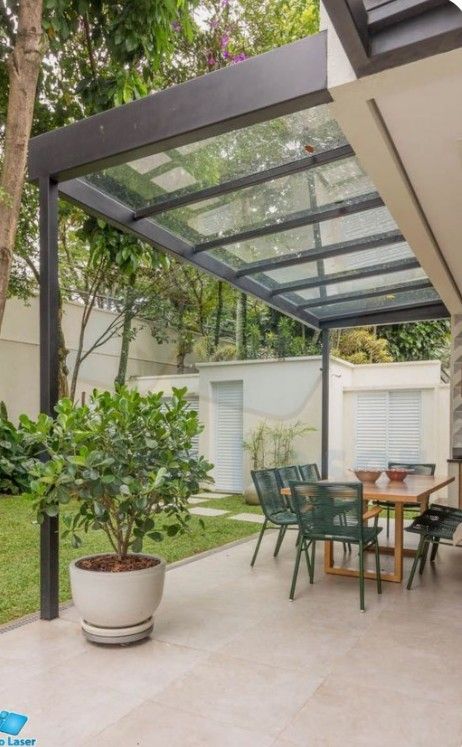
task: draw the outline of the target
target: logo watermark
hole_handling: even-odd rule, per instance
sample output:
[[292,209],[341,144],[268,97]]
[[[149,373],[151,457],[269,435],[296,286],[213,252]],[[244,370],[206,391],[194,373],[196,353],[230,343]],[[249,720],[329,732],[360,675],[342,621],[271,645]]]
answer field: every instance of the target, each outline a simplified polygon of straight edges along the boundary
[[[2,710],[0,713],[0,747],[8,746],[9,747],[32,747],[37,744],[37,740],[33,738],[17,738],[29,718],[25,715],[10,711]],[[2,737],[2,733],[8,736],[6,738]]]

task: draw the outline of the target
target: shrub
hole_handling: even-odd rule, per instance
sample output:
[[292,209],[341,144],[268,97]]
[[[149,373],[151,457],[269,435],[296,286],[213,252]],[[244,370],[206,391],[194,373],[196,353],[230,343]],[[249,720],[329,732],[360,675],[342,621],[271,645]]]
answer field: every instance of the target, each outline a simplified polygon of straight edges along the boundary
[[[65,528],[63,536],[69,536],[74,547],[81,545],[81,535],[91,530],[104,531],[115,553],[122,559],[129,551],[141,553],[145,536],[160,541],[164,531],[171,536],[185,530],[189,517],[187,498],[199,489],[200,482],[207,480],[211,465],[201,457],[195,458],[191,452],[192,440],[201,430],[196,413],[188,408],[185,389],[174,389],[172,397],[165,403],[162,393],[143,395],[121,386],[115,393],[94,392],[88,405],[78,407],[66,398],[58,403],[56,421],[42,415],[29,430],[45,443],[49,457],[48,461],[34,465],[30,494],[34,501],[39,522],[46,516],[57,516],[62,506],[69,506],[63,517]],[[77,501],[73,508],[72,499]]]
[[20,423],[18,427],[9,421],[5,404],[1,401],[0,406],[0,494],[16,495],[29,490],[30,473],[34,458],[38,455],[40,448],[35,442],[28,439],[27,432],[23,426],[25,416],[21,416]]

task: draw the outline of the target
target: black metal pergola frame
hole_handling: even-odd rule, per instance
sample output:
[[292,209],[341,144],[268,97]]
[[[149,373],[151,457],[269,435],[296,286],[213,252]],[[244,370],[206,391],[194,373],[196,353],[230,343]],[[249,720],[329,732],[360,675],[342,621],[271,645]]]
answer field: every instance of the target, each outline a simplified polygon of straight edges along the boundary
[[[223,195],[350,156],[353,150],[347,145],[213,186],[187,196],[169,197],[135,210],[81,178],[94,172],[255,124],[330,102],[331,97],[327,88],[327,34],[321,33],[224,69],[31,139],[29,161],[29,178],[40,186],[40,409],[52,416],[58,396],[58,198],[62,197],[140,239],[204,270],[305,324],[322,331],[323,350],[322,473],[327,476],[328,430],[329,329],[335,327],[390,323],[447,317],[449,313],[438,299],[415,304],[407,302],[361,314],[348,312],[319,319],[309,310],[316,302],[292,303],[290,293],[297,288],[327,285],[338,280],[332,274],[271,289],[253,277],[261,271],[326,259],[404,241],[399,231],[312,249],[299,253],[256,262],[240,269],[234,269],[209,254],[210,249],[233,241],[270,234],[376,208],[384,204],[377,193],[290,216],[287,220],[247,230],[226,238],[192,244],[153,221],[157,213],[219,195]],[[48,518],[41,527],[41,615],[45,620],[58,616],[58,518]],[[351,278],[373,277],[419,266],[417,260],[413,257],[351,271]],[[359,291],[356,298],[374,298],[387,292],[395,294],[432,287],[427,278],[384,288]],[[351,294],[321,298],[321,305],[351,298]]]

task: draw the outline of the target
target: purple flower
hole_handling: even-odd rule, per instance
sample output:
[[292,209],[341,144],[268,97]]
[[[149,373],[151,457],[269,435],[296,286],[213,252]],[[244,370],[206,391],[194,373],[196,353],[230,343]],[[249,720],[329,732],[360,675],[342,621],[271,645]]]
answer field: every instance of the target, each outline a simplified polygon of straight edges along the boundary
[[244,52],[239,53],[239,54],[234,56],[232,60],[233,63],[238,63],[246,60],[247,58]]
[[211,52],[208,56],[207,59],[207,64],[210,66],[214,66],[216,63],[216,61]]
[[221,0],[221,7],[223,7],[223,8],[228,6],[229,4],[229,0]]
[[171,25],[172,29],[176,32],[179,32],[181,29],[181,25],[179,21],[173,21]]
[[214,29],[218,28],[219,24],[219,23],[218,19],[212,19],[210,22],[210,26],[213,30]]
[[230,55],[229,51],[225,49],[225,50],[222,51],[222,55],[224,59],[228,59],[230,56]]
[[227,46],[229,42],[229,35],[227,34],[223,34],[220,41],[221,47],[223,48]]

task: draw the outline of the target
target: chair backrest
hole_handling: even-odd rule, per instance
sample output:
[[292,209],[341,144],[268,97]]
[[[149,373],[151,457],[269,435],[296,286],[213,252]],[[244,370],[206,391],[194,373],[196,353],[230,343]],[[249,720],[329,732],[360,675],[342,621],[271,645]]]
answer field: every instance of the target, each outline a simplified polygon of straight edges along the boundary
[[280,482],[281,487],[290,487],[290,481],[299,481],[301,478],[298,465],[294,465],[292,466],[288,466],[276,468],[277,475]]
[[434,476],[436,467],[436,463],[408,463],[397,461],[390,461],[388,464],[388,469],[397,469],[401,468],[411,470],[413,470],[413,474],[420,475]]
[[263,512],[268,519],[275,514],[283,511],[287,511],[287,502],[281,494],[281,485],[277,475],[277,469],[270,469],[252,470],[251,474]]
[[320,472],[317,463],[308,463],[310,464],[300,465],[298,467],[301,478],[304,481],[316,481],[321,479]]
[[361,483],[315,482],[294,482],[291,485],[292,504],[300,526],[306,536],[313,536],[319,539],[332,536],[340,538],[347,535],[356,537],[360,542],[363,537],[363,487]]

